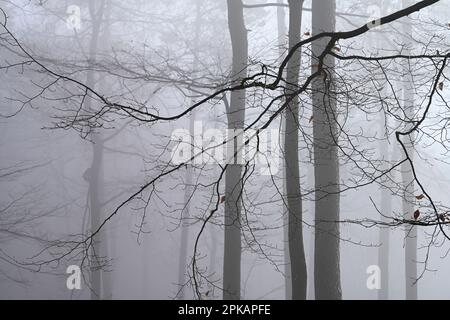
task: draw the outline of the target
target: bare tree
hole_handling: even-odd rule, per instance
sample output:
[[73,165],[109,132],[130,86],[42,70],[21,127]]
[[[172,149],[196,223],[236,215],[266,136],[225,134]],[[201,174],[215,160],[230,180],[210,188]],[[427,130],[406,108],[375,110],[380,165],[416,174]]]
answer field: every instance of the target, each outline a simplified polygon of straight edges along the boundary
[[[183,221],[181,227],[180,253],[179,260],[178,282],[180,285],[180,291],[178,295],[180,299],[184,299],[184,287],[186,275],[186,265],[188,248],[189,220],[191,207],[190,198],[193,193],[193,165],[188,165],[190,166],[186,169],[184,201],[186,205],[184,212]],[[196,0],[195,6],[196,6],[195,28],[194,37],[194,59],[192,68],[194,72],[198,67],[198,62],[197,53],[199,48],[198,45],[201,28],[201,0]],[[189,123],[191,136],[194,138],[195,115],[195,111],[193,111],[189,119]],[[191,150],[193,155],[197,151],[193,146]],[[195,103],[194,99],[191,103]]]
[[[227,155],[227,160],[232,161],[227,168],[225,174],[225,226],[223,279],[224,299],[240,299],[240,283],[241,279],[240,275],[241,261],[241,229],[240,224],[241,202],[242,184],[241,180],[242,170],[242,164],[236,149],[243,144],[242,131],[244,127],[245,115],[245,90],[236,90],[231,93],[230,108],[227,112],[228,122],[228,128],[235,131],[234,148],[230,155]],[[241,79],[245,78],[247,74],[247,62],[248,51],[247,32],[245,25],[243,14],[243,6],[241,0],[236,1],[228,0],[228,21],[231,39],[233,55],[232,70],[232,78],[235,84],[239,83]]]
[[[406,226],[405,231],[405,292],[407,300],[417,300],[417,286],[416,282],[417,278],[417,228],[414,226]],[[402,177],[404,188],[404,193],[402,203],[403,212],[406,218],[410,218],[414,215],[415,199],[415,186],[414,177],[410,163],[405,163],[401,166]],[[409,65],[405,61],[404,68],[405,79],[403,83],[403,108],[406,119],[405,130],[409,130],[411,125],[407,124],[414,119],[416,112],[414,93],[414,84],[413,73],[409,69]],[[408,56],[411,55],[412,38],[413,34],[411,23],[404,23],[403,26],[406,39],[406,44],[404,50],[404,54]],[[415,134],[413,131],[409,136],[405,136],[403,142],[405,146],[411,162],[414,162],[414,146]],[[407,0],[403,0],[403,9],[411,5],[411,1]]]
[[[323,69],[320,75],[312,83],[314,151],[315,195],[315,221],[315,269],[314,273],[315,281],[315,293],[316,299],[341,299],[340,270],[339,225],[333,221],[339,220],[339,167],[337,149],[338,142],[337,131],[336,97],[334,95],[334,57],[328,55],[323,58]],[[312,11],[312,31],[313,35],[333,32],[335,27],[335,1],[318,0],[313,2]],[[320,59],[333,41],[323,37],[312,43],[312,74],[318,71]]]
[[[284,263],[285,265],[284,271],[285,285],[285,297],[287,300],[291,300],[292,296],[291,265],[289,251],[289,225],[288,212],[283,205],[283,225],[284,223],[283,232]],[[278,40],[279,49],[280,53],[280,57],[284,58],[286,49],[285,39],[287,33],[286,29],[285,16],[285,10],[283,6],[283,0],[278,0],[277,3],[280,6],[277,6],[277,18]],[[282,119],[282,128],[281,133],[282,145],[286,144],[285,143],[285,125],[286,123],[285,118],[285,114],[283,114]],[[287,195],[286,194],[286,180],[283,181],[283,196]],[[283,162],[283,168],[282,173],[285,174],[286,170],[285,164]]]
[[[286,194],[288,210],[288,227],[289,253],[291,266],[292,292],[293,300],[306,299],[307,279],[307,274],[303,238],[302,198],[300,184],[299,161],[298,130],[299,116],[299,99],[295,91],[298,90],[299,74],[301,55],[301,50],[296,50],[289,61],[287,67],[287,71],[286,82],[287,80],[286,95],[293,95],[287,105],[286,114],[285,137],[285,146],[284,144],[286,167]],[[301,32],[300,34],[303,1],[295,0],[289,0],[289,48],[292,49],[301,39]]]

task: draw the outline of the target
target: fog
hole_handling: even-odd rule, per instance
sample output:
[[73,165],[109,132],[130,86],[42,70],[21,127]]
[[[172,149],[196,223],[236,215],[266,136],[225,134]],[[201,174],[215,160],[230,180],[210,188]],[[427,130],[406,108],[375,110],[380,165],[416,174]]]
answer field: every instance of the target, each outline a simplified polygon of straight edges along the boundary
[[450,177],[448,125],[449,108],[450,4],[442,0],[304,0],[126,0],[0,0],[0,299],[337,299],[450,299],[450,259],[450,210],[448,200]]

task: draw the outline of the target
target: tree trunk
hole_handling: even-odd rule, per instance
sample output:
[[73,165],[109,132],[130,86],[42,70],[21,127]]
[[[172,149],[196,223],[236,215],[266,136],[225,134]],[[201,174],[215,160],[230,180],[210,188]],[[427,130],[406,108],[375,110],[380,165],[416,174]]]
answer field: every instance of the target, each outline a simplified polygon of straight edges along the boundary
[[[188,244],[189,227],[190,207],[190,203],[189,203],[193,190],[193,165],[188,165],[186,170],[185,183],[184,203],[186,204],[183,216],[182,214],[179,258],[178,277],[178,283],[180,287],[178,298],[182,300],[184,297],[184,288],[186,276],[186,264]],[[196,72],[198,60],[196,55],[198,51],[198,45],[200,33],[201,13],[200,0],[196,0],[196,17],[195,24],[194,47],[193,72]],[[194,135],[195,115],[195,110],[191,112],[189,120],[190,122],[190,132],[192,139],[195,139]],[[196,153],[200,150],[195,150],[193,145],[191,149],[191,155]],[[194,104],[195,100],[192,100],[192,104]]]
[[[115,221],[111,221],[108,231],[102,231],[102,241],[101,243],[102,253],[106,259],[111,259],[113,256],[113,252],[115,245],[116,234]],[[111,18],[112,0],[105,0],[104,6],[103,25],[102,39],[101,42],[103,48],[109,50],[111,46],[111,31],[110,24]],[[113,299],[113,281],[114,275],[111,269],[110,271],[101,271],[102,285],[102,299]],[[106,186],[106,183],[104,179],[104,173],[102,170],[99,183],[101,194],[103,193]],[[105,81],[101,81],[100,86],[103,92],[108,88],[108,83]],[[102,159],[105,151],[103,142],[97,146],[101,149],[98,151],[102,153]],[[100,209],[104,212],[104,205],[102,205]],[[104,196],[102,195],[100,199],[104,202]],[[103,212],[101,213],[104,220]],[[102,161],[102,167],[104,162]]]
[[[90,216],[91,232],[95,232],[102,222],[101,198],[101,194],[103,187],[103,176],[102,169],[103,147],[102,140],[99,134],[91,133],[92,147],[92,161],[88,176],[89,186],[89,194]],[[91,294],[91,299],[96,300],[102,298],[102,272],[104,259],[107,257],[107,250],[104,238],[104,232],[102,229],[93,239],[91,254],[92,254],[90,270]],[[105,0],[103,0],[97,9],[94,3],[89,2],[89,11],[92,22],[92,32],[89,47],[89,65],[92,66],[96,59],[102,18],[105,5]],[[95,75],[89,66],[88,70],[86,83],[90,88],[95,88]],[[86,108],[90,108],[92,102],[90,98],[86,98]]]
[[[417,230],[415,226],[407,226],[405,232],[406,241],[405,242],[405,292],[406,300],[417,300],[418,295],[417,290],[417,284],[415,282],[417,278]],[[402,181],[404,189],[404,193],[402,201],[402,209],[405,217],[410,219],[415,211],[414,178],[412,170],[409,163],[405,162],[402,166],[401,170],[402,174]],[[408,121],[412,121],[415,115],[414,94],[414,84],[411,71],[407,62],[404,66],[403,101],[403,106],[405,115]],[[412,25],[404,23],[403,28],[406,39],[406,44],[403,53],[410,56],[412,43]],[[405,144],[409,157],[413,162],[414,154],[414,132],[409,136],[405,136],[403,142]],[[411,5],[411,0],[403,0],[403,7],[405,8]],[[405,128],[410,129],[411,124],[407,124]]]
[[[103,177],[102,159],[103,157],[103,146],[100,137],[96,134],[92,134],[93,150],[93,154],[92,163],[90,169],[89,194],[90,206],[91,228],[91,232],[95,232],[102,222],[101,197]],[[104,232],[100,231],[94,238],[92,246],[92,253],[95,257],[91,259],[93,264],[91,267],[91,300],[102,299],[102,262],[104,258]]]
[[[378,263],[381,273],[380,289],[378,291],[378,300],[387,300],[389,297],[389,263],[390,229],[386,227],[380,227],[379,232],[379,238],[380,246],[378,249]],[[382,188],[380,192],[380,210],[383,215],[389,216],[392,212],[392,196],[388,188]],[[380,155],[387,161],[391,160],[389,156],[390,152],[388,147],[389,145],[388,141],[382,140],[380,143]],[[384,117],[380,117],[380,132],[384,132],[387,125],[384,120]],[[382,215],[381,220],[387,220]],[[386,184],[388,184],[390,180],[386,179]]]
[[[208,274],[213,278],[217,278],[217,263],[218,239],[217,235],[218,233],[218,229],[215,223],[210,223],[209,227],[210,233],[210,240],[209,242],[210,246],[209,253]],[[210,115],[209,123],[210,122],[214,123],[213,129],[219,129],[219,125],[218,118],[219,120],[218,112],[219,110],[215,107]],[[210,282],[209,290],[211,293],[209,298],[214,299],[215,294],[214,292],[215,286]],[[217,176],[220,174],[220,170],[218,166],[215,166],[213,170],[213,176]],[[226,97],[222,98],[226,100]]]
[[[390,228],[381,226],[379,229],[379,240],[380,246],[378,249],[378,264],[381,273],[380,288],[377,293],[379,300],[385,300],[389,299],[389,265],[390,243]],[[385,215],[378,217],[383,221],[388,221],[384,216],[390,216],[392,213],[392,195],[389,189],[387,188],[381,188],[380,193],[380,202],[379,207],[382,214]],[[390,142],[389,136],[386,136],[385,139],[380,140],[379,151],[380,158],[388,162],[397,160],[394,154],[389,150]],[[388,119],[381,115],[380,114],[379,123],[379,127],[380,133],[385,132],[389,124]],[[389,44],[378,34],[375,39],[376,45],[380,48],[386,48]],[[381,90],[380,93],[383,98],[386,95],[388,84],[384,79],[380,83]],[[388,6],[382,6],[382,1],[378,1],[381,9],[380,15],[383,16],[387,15],[389,8]],[[384,183],[386,187],[390,187],[390,180],[385,178]],[[374,29],[372,32],[376,32]]]
[[[291,266],[292,299],[297,300],[302,300],[306,299],[307,282],[307,274],[303,240],[302,225],[302,204],[300,183],[299,162],[298,134],[299,100],[297,94],[288,104],[286,115],[285,142],[286,188],[286,193],[288,209],[288,229],[289,251]],[[300,41],[301,18],[303,0],[289,0],[289,48],[291,48]],[[297,50],[290,60],[287,67],[287,86],[286,91],[287,97],[298,89],[299,72],[301,57],[301,51]]]
[[[324,70],[321,75],[312,82],[314,153],[315,193],[315,293],[316,299],[341,299],[339,231],[338,223],[332,222],[339,219],[339,171],[338,152],[335,140],[337,127],[335,121],[336,101],[333,95],[333,80],[334,58],[328,55],[324,60]],[[312,31],[313,35],[326,31],[331,32],[335,30],[335,0],[313,0],[312,5]],[[317,72],[318,57],[323,51],[330,38],[322,38],[312,43],[312,72]]]
[[[225,224],[224,247],[223,284],[223,299],[240,299],[240,282],[241,276],[240,272],[241,262],[241,235],[240,222],[242,181],[241,182],[242,167],[241,160],[236,155],[234,163],[229,163],[225,173]],[[232,66],[232,79],[235,84],[239,83],[239,79],[245,77],[247,73],[248,45],[247,40],[247,32],[244,21],[243,12],[243,5],[241,0],[227,0],[228,10],[228,21],[233,53]],[[236,131],[237,133],[244,128],[245,114],[245,90],[231,92],[230,109],[227,114],[228,118],[228,128]],[[239,134],[235,140],[234,149],[242,145],[243,135]],[[227,160],[232,156],[233,150],[231,154],[227,155]]]
[[[284,267],[285,293],[285,300],[292,300],[291,266],[289,251],[289,223],[287,207],[283,206],[283,235]],[[281,58],[285,58],[285,53],[286,45],[285,40],[286,34],[285,11],[284,6],[277,6],[277,21],[278,37],[279,53]],[[285,112],[283,112],[281,122],[281,142],[284,147],[285,141],[285,129],[286,125],[285,120]],[[286,194],[286,179],[284,179],[286,172],[286,167],[283,162],[281,172],[283,179],[282,194],[284,198]],[[277,0],[277,4],[284,4],[283,0]]]

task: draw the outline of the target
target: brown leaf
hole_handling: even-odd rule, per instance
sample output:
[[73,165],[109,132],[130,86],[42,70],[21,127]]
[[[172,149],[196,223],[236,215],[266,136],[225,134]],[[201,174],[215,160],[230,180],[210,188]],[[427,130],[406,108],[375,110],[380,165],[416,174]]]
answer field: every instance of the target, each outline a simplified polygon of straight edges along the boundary
[[332,49],[338,52],[340,52],[341,51],[339,47],[335,47]]
[[311,35],[309,31],[305,31],[307,32],[304,32],[304,36],[310,36]]
[[415,221],[416,220],[418,219],[420,215],[420,211],[417,209],[414,213],[413,218],[414,216]]
[[439,90],[443,91],[441,90],[443,90],[444,83],[442,82],[441,81],[438,85]]
[[445,221],[445,215],[443,214],[439,214],[439,218],[441,221]]
[[422,194],[415,197],[417,200],[422,200],[425,196]]
[[225,196],[221,196],[220,201],[220,203],[223,203],[225,200]]
[[315,116],[311,116],[309,120],[309,124],[310,123],[313,121],[314,117]]

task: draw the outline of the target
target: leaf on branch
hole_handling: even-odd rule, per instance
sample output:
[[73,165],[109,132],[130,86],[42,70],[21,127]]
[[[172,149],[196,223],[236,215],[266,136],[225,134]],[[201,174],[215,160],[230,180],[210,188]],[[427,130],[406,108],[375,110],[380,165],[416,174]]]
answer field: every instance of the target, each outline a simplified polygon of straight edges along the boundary
[[445,215],[443,214],[439,214],[439,219],[444,222],[445,220]]
[[415,197],[417,200],[422,200],[425,196],[422,194]]
[[415,221],[416,220],[418,219],[420,215],[420,211],[417,209],[414,213],[413,218],[414,216]]
[[443,91],[441,90],[443,90],[444,83],[442,82],[441,81],[438,85],[439,90]]
[[304,36],[310,36],[311,35],[309,31],[305,31],[307,32],[304,32]]
[[314,117],[315,116],[311,116],[309,120],[309,124],[310,123],[313,121]]
[[221,196],[220,201],[220,203],[223,203],[225,200],[225,196]]

